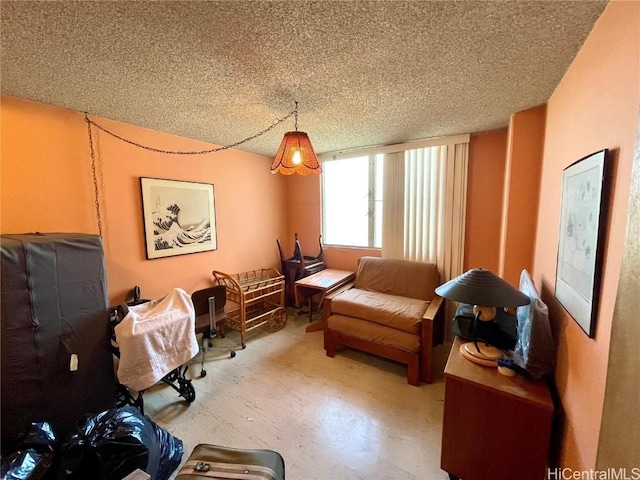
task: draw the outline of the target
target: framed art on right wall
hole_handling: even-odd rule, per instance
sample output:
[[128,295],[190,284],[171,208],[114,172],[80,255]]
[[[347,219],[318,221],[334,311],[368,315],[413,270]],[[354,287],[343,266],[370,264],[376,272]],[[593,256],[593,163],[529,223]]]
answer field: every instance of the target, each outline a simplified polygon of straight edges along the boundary
[[604,149],[587,156],[575,162],[563,170],[562,191],[555,293],[557,299],[589,337],[594,337],[600,289],[603,237],[606,225],[606,210],[608,201],[607,176],[608,150]]

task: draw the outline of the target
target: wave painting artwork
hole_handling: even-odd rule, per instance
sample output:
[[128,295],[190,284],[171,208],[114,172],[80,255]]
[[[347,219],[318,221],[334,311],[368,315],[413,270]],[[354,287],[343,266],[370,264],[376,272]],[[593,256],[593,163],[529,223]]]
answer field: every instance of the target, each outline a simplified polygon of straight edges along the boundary
[[202,218],[197,224],[192,224],[182,225],[179,220],[180,206],[176,203],[172,203],[159,210],[152,212],[154,228],[154,244],[156,250],[160,250],[172,248],[180,248],[184,246],[211,241],[211,228],[210,223],[207,218]]
[[[212,226],[213,212],[213,196],[212,185],[199,184],[193,184],[186,182],[164,181],[185,186],[174,187],[156,183],[163,181],[154,179],[144,179],[156,182],[146,187],[143,182],[143,199],[151,205],[145,204],[145,227],[147,239],[148,258],[153,258],[215,249],[215,224]],[[200,185],[211,187],[211,192],[204,188],[197,188]],[[196,189],[185,187],[195,185]],[[148,198],[144,198],[146,192]]]

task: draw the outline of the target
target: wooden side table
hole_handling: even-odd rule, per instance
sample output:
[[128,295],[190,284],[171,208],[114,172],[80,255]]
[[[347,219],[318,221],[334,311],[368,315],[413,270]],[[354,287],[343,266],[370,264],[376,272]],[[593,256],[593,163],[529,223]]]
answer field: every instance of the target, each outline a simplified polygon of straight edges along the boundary
[[464,342],[456,337],[445,368],[445,394],[441,462],[441,468],[449,473],[450,479],[477,480],[541,480],[546,478],[553,411],[553,404],[547,383],[529,381],[521,376],[507,377],[499,373],[495,367],[486,367],[470,362],[461,355],[459,349]]
[[[345,286],[355,278],[355,272],[332,269],[326,269],[298,280],[295,283],[295,297],[296,303],[300,305],[306,300],[308,300],[309,306],[309,320],[311,323],[312,315],[312,307],[311,303],[314,295],[321,294],[320,305],[325,296]],[[307,332],[324,330],[324,325],[322,321],[317,323],[309,325],[306,329]]]

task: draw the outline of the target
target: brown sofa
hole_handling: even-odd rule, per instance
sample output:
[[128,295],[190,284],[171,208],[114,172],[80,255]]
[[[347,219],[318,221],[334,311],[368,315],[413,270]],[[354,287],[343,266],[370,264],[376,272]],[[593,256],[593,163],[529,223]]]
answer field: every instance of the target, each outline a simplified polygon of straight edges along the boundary
[[359,259],[355,282],[352,287],[325,297],[323,305],[323,319],[325,327],[324,346],[327,356],[334,357],[336,344],[361,350],[406,364],[408,369],[407,378],[409,384],[418,385],[420,380],[432,383],[432,354],[434,346],[443,341],[444,327],[444,310],[443,299],[435,294],[434,290],[439,284],[438,272],[435,264],[402,260],[383,259],[374,257],[363,257]]

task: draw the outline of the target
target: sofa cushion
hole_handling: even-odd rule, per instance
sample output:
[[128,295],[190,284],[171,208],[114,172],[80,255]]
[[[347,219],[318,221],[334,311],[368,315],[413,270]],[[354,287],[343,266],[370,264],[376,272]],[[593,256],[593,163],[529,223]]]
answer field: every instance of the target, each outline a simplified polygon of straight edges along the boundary
[[366,341],[383,345],[389,346],[414,353],[420,351],[420,336],[409,333],[382,325],[355,318],[339,315],[331,315],[327,321],[327,325],[328,329]]
[[352,288],[341,293],[332,299],[331,306],[331,313],[358,318],[414,334],[420,334],[422,316],[426,311],[430,302],[411,298],[402,297],[376,292]]
[[374,257],[361,257],[358,262],[358,269],[355,283],[355,287],[362,290],[367,290],[405,297],[423,300],[431,300],[435,295],[434,291],[438,284],[439,278],[437,268],[433,263],[391,259],[385,259]]

